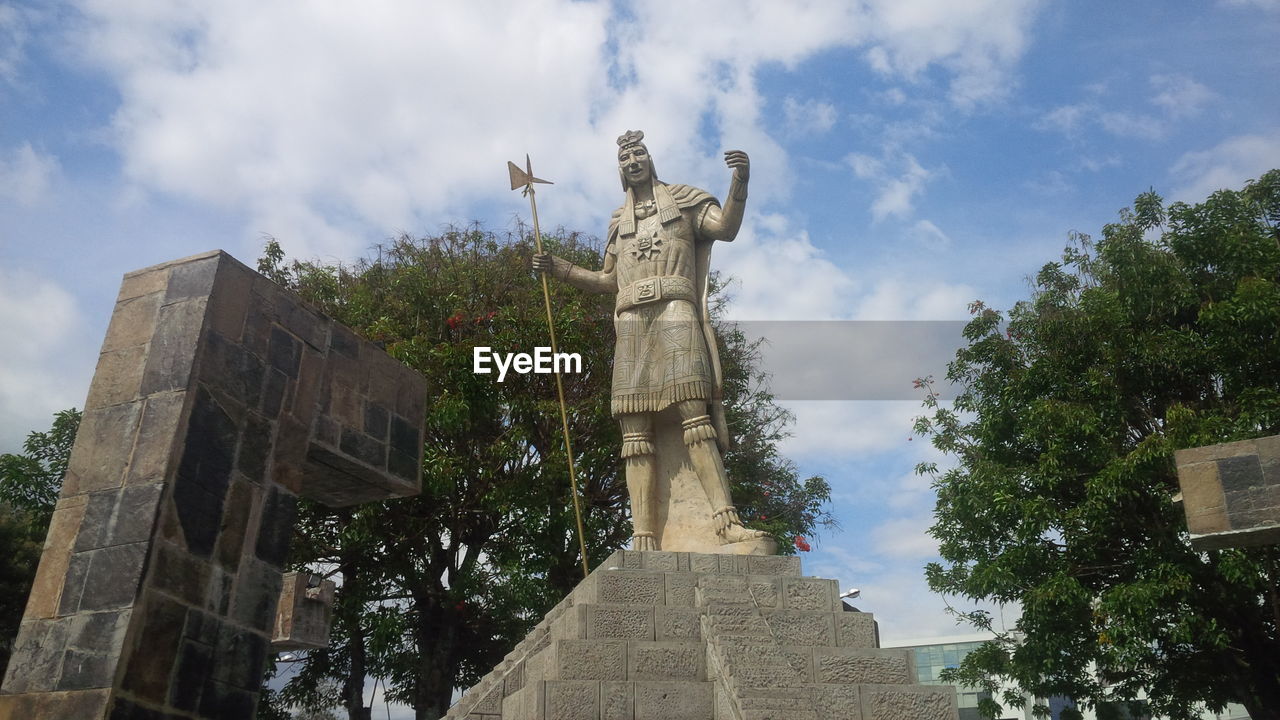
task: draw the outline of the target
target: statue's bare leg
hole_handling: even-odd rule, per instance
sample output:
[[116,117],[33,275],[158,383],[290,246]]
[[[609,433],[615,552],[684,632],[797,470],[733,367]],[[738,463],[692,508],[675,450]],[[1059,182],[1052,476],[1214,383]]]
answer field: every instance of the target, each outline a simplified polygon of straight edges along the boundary
[[743,542],[763,537],[766,533],[745,528],[730,498],[727,476],[716,440],[716,431],[707,412],[706,402],[701,400],[690,400],[678,403],[677,407],[682,420],[683,438],[688,450],[691,463],[713,508],[713,522],[716,533],[723,543]]
[[633,523],[633,537],[632,550],[659,550],[655,537],[656,511],[654,500],[657,473],[652,415],[647,413],[621,415],[619,419],[623,436],[621,455],[625,463],[625,478],[630,497]]

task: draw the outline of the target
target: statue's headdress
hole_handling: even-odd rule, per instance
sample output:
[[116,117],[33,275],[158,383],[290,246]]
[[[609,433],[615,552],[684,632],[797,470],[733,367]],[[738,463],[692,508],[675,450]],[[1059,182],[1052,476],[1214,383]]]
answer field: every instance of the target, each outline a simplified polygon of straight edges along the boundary
[[[617,143],[619,147],[619,151],[630,147],[637,146],[644,148],[647,153],[647,146],[643,143],[644,135],[644,131],[634,130],[629,130],[617,138]],[[651,154],[649,160],[650,178],[653,183],[658,183],[656,171]],[[622,172],[621,168],[619,168],[619,175],[624,192],[628,187],[626,179]]]

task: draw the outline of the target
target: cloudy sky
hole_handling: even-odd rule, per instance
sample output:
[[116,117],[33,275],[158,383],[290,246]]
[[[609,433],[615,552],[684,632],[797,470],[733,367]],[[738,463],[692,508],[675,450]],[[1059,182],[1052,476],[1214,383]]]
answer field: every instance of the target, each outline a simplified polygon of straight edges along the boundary
[[[81,2],[0,2],[0,451],[15,450],[28,430],[45,428],[57,409],[81,405],[122,273],[217,247],[251,263],[270,234],[293,256],[347,262],[400,231],[423,234],[472,220],[505,231],[528,209],[508,187],[504,162],[531,154],[537,174],[556,182],[539,194],[542,222],[600,234],[619,199],[614,138],[626,129],[643,129],[663,179],[694,184],[723,197],[729,180],[720,154],[741,147],[753,158],[748,220],[736,243],[716,250],[716,265],[736,278],[732,316],[742,320],[964,320],[971,299],[1004,309],[1027,293],[1026,277],[1058,254],[1071,230],[1094,234],[1138,193],[1153,188],[1169,199],[1196,200],[1280,166],[1279,1],[1271,0],[1109,2],[1026,0],[861,0],[857,2],[479,2],[475,3],[85,0]],[[900,362],[897,399],[792,402],[799,421],[788,451],[804,472],[825,474],[834,485],[841,530],[820,537],[806,569],[863,588],[862,608],[878,612],[886,641],[946,633],[953,625],[919,577],[934,548],[927,534],[932,492],[910,469],[931,453],[908,429],[918,406],[909,381],[931,369]],[[870,354],[861,346],[845,348],[851,358]],[[830,342],[813,352],[841,354]]]

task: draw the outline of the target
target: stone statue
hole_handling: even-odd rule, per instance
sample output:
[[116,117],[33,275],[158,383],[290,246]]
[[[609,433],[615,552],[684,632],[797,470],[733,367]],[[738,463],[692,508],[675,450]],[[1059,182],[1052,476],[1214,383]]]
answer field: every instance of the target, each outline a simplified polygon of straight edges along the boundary
[[[743,220],[749,173],[749,158],[742,150],[725,153],[726,163],[733,171],[728,197],[723,207],[707,192],[690,186],[660,182],[640,131],[628,131],[618,139],[618,165],[626,200],[611,218],[602,271],[591,271],[549,254],[534,255],[533,268],[589,292],[616,294],[616,339],[611,411],[621,424],[625,474],[633,516],[633,550],[658,550],[663,534],[658,522],[667,522],[669,507],[658,507],[660,498],[671,498],[670,488],[659,487],[662,446],[654,434],[677,424],[684,447],[676,442],[669,452],[688,453],[679,461],[694,470],[707,502],[693,522],[711,530],[720,545],[734,545],[732,552],[772,554],[776,548],[764,532],[744,528],[731,499],[721,453],[730,441],[722,407],[720,362],[707,311],[707,283],[711,245],[716,240],[733,241]],[[688,549],[663,541],[664,549]]]

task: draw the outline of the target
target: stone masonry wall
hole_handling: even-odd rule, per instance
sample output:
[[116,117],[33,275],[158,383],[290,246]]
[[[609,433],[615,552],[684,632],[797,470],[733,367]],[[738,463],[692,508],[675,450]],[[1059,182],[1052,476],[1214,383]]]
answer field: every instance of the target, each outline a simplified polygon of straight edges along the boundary
[[427,387],[422,377],[223,252],[217,251],[126,274],[110,323],[36,578],[0,693],[0,720],[51,718],[134,720],[168,718],[245,720],[254,714],[299,495],[341,505],[418,493],[422,417]]
[[1192,546],[1198,549],[1280,543],[1280,435],[1256,439],[1176,451],[1175,457]]

